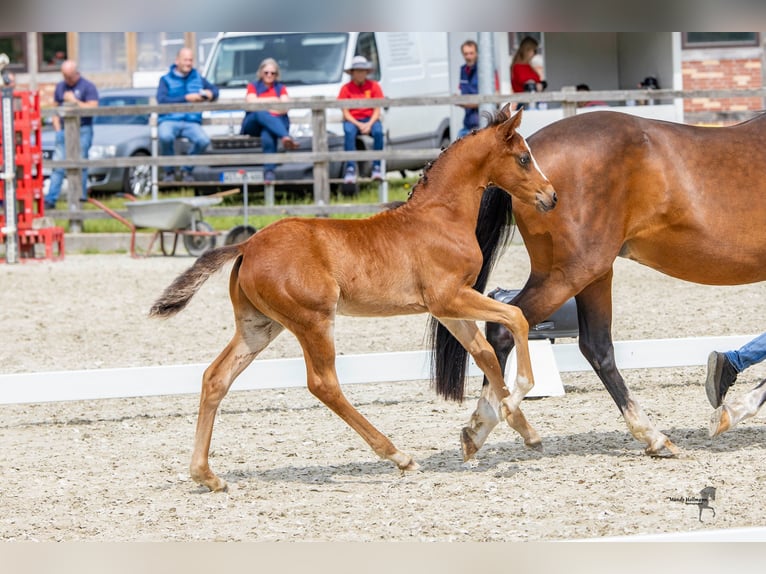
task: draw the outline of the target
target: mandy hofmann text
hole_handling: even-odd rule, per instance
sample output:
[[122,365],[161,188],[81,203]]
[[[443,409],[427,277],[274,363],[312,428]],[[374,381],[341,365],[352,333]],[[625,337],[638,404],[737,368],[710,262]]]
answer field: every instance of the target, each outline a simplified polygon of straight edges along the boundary
[[711,511],[714,518],[716,514],[715,509],[710,505],[710,501],[716,499],[716,487],[706,487],[700,491],[700,497],[668,497],[669,502],[677,502],[688,505],[696,505],[699,509],[699,521],[702,522],[702,518],[703,510],[707,509]]

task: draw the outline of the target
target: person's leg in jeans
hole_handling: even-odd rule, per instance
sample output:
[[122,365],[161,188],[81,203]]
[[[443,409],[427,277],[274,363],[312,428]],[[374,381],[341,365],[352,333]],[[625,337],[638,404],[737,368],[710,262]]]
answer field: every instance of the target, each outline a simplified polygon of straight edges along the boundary
[[766,357],[766,331],[738,349],[724,353],[728,359],[739,373],[753,365],[762,362]]
[[[210,145],[210,138],[204,130],[201,125],[194,122],[182,122],[182,126],[180,130],[180,136],[185,137],[190,141],[191,145],[187,155],[199,155]],[[188,176],[190,176],[194,166],[183,166],[183,172]]]
[[[50,209],[54,208],[60,194],[61,189],[66,171],[62,168],[57,168],[52,171],[50,178],[48,193],[45,198],[46,207]],[[55,145],[53,159],[57,161],[65,159],[65,148],[64,133],[63,129],[55,133]]]
[[[343,121],[344,135],[344,151],[356,151],[356,141],[359,131],[355,125],[347,121]],[[356,170],[356,161],[348,161],[346,164],[346,171],[352,170],[354,174]]]
[[[370,134],[373,139],[373,149],[377,151],[383,150],[384,146],[384,134],[381,122],[380,121],[376,121],[371,128]],[[380,170],[381,161],[378,159],[373,161],[373,170]]]
[[[92,144],[93,136],[93,129],[92,125],[87,125],[85,126],[80,126],[80,142],[82,158],[87,159],[89,154],[89,150]],[[82,193],[81,198],[86,201],[88,197],[88,173],[87,169],[82,169]]]
[[[166,155],[171,156],[175,154],[175,143],[180,127],[180,123],[172,120],[167,120],[159,123],[158,128],[159,150],[161,155]],[[175,168],[171,166],[164,166],[165,177],[170,177],[174,174]]]
[[[263,153],[277,153],[278,143],[289,136],[289,118],[285,115],[275,116],[267,111],[258,111],[258,122],[262,127],[261,138]],[[264,164],[264,174],[272,177],[276,168],[276,164],[271,163],[269,164]]]
[[707,372],[705,388],[710,405],[717,409],[722,403],[730,387],[735,383],[738,374],[753,365],[762,362],[766,357],[766,331],[738,349],[724,352],[712,351],[708,357]]

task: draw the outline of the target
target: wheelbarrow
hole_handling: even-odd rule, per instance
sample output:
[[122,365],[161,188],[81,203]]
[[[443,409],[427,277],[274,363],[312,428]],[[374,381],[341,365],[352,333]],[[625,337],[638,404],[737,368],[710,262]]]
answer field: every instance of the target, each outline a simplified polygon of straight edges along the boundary
[[[152,228],[157,229],[147,249],[149,254],[158,237],[163,255],[175,255],[179,236],[183,238],[184,245],[190,255],[197,256],[214,247],[218,236],[222,232],[214,231],[211,225],[203,221],[201,208],[216,205],[222,201],[222,197],[199,197],[164,199],[144,201],[130,201],[125,204],[130,218],[135,227]],[[165,233],[173,234],[172,249],[168,250],[165,245]]]

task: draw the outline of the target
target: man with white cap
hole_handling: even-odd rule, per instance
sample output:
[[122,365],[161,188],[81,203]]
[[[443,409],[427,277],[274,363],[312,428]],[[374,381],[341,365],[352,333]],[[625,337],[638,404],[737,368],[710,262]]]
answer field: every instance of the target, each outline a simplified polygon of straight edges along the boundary
[[[356,137],[360,134],[370,135],[373,139],[373,150],[383,150],[384,138],[383,129],[380,120],[380,107],[370,107],[368,108],[343,108],[344,126],[344,151],[352,151],[356,149]],[[344,71],[351,76],[351,80],[342,86],[337,99],[360,99],[383,98],[383,92],[378,82],[368,79],[368,74],[372,69],[372,65],[364,56],[358,55],[353,58],[350,66]],[[357,175],[356,162],[347,161],[344,183],[349,184],[355,183]],[[373,161],[372,178],[375,180],[382,180],[380,160]]]

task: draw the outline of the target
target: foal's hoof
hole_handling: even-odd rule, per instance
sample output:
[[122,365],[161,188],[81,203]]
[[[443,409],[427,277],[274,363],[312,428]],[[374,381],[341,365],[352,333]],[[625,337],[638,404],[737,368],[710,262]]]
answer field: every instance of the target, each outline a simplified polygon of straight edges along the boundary
[[645,453],[656,458],[675,458],[681,454],[681,450],[666,437],[659,446],[651,445],[645,449]]
[[537,438],[538,439],[527,441],[529,442],[525,441],[525,446],[530,449],[536,451],[540,452],[543,451],[543,445],[541,439]]
[[711,416],[709,427],[709,435],[711,438],[730,430],[732,427],[730,414],[726,405],[722,405],[716,409]]
[[228,492],[228,484],[223,480],[214,475],[205,477],[196,475],[192,472],[191,477],[195,482],[207,488],[212,492]]
[[473,439],[475,432],[469,427],[463,427],[461,434],[461,445],[463,456],[463,461],[466,462],[473,458],[473,457],[479,449],[476,445]]

